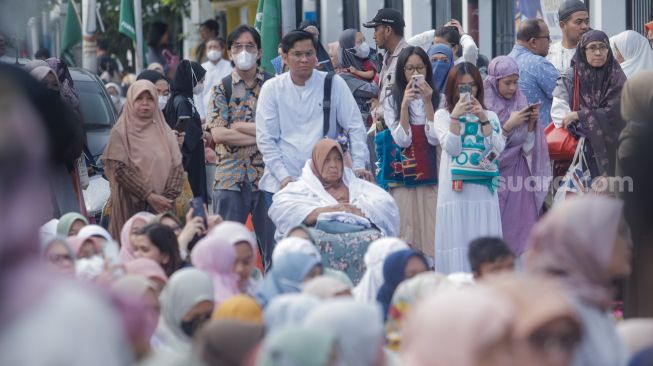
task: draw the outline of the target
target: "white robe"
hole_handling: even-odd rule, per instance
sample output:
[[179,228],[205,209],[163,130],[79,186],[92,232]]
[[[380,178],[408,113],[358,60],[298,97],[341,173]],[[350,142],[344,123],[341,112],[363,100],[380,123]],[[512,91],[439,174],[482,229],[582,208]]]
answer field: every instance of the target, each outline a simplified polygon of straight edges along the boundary
[[[273,202],[269,210],[269,216],[276,226],[275,238],[280,239],[284,237],[289,230],[303,223],[307,216],[315,209],[338,204],[335,198],[324,189],[322,184],[313,173],[311,168],[312,160],[308,159],[298,180],[289,184],[282,190],[273,195]],[[349,189],[350,203],[360,209],[371,223],[377,226],[385,236],[397,236],[399,232],[399,214],[397,205],[391,195],[376,185],[356,177],[351,169],[345,167],[343,178],[345,184]]]
[[[442,147],[442,153],[440,163],[438,196],[437,200],[436,227],[435,269],[440,273],[447,274],[458,272],[472,272],[467,258],[470,241],[485,236],[502,237],[502,228],[500,207],[497,192],[491,193],[487,186],[464,182],[462,192],[456,192],[452,188],[451,162],[453,157],[458,156],[463,148],[460,136],[452,134],[449,130],[450,122],[449,112],[444,108],[436,112],[434,119],[435,126],[434,131]],[[485,138],[486,148],[493,147],[500,153],[505,149],[505,138],[499,133],[494,131],[490,137]],[[489,120],[499,120],[494,112],[486,111]]]

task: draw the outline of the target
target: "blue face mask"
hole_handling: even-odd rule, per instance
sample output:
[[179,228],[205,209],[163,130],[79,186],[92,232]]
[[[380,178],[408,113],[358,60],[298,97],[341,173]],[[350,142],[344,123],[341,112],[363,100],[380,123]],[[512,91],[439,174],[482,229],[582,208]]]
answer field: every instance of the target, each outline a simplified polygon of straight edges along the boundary
[[435,61],[431,62],[433,72],[432,79],[432,85],[438,88],[438,92],[442,93],[446,84],[447,79],[451,66],[451,62]]

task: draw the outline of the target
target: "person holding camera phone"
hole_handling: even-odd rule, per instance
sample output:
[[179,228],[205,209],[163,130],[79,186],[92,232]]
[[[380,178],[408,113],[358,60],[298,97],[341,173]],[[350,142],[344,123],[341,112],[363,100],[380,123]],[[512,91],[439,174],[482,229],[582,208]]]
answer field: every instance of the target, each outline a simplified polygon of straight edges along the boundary
[[384,188],[388,188],[398,205],[401,219],[401,229],[400,236],[431,257],[434,255],[434,241],[435,235],[433,222],[435,221],[437,193],[437,156],[435,146],[439,143],[434,134],[429,134],[435,107],[439,105],[440,94],[433,91],[431,62],[425,51],[419,47],[409,46],[402,50],[398,57],[394,83],[391,96],[384,99],[384,118],[388,129],[377,133],[376,139],[380,170],[377,180]]
[[465,62],[455,66],[449,75],[445,89],[448,106],[435,112],[433,132],[442,146],[437,203],[437,219],[435,223],[435,266],[441,273],[472,272],[467,258],[469,243],[474,239],[485,236],[502,237],[501,215],[496,184],[500,174],[496,159],[491,159],[492,155],[496,156],[504,150],[506,144],[497,115],[493,112],[485,108],[483,82],[479,71],[473,64]]
[[[515,188],[499,190],[499,203],[501,208],[504,239],[516,256],[523,254],[530,231],[541,213],[543,204],[548,191],[548,179],[551,169],[547,146],[542,128],[538,125],[540,104],[529,104],[519,87],[519,68],[517,62],[509,56],[500,56],[492,60],[488,68],[488,78],[484,81],[485,103],[487,108],[497,113],[502,127],[502,132],[506,139],[506,147],[500,156],[500,172],[508,187]],[[532,180],[533,184],[527,184]]]
[[137,213],[143,211],[163,212],[173,209],[175,200],[181,193],[184,178],[181,154],[174,135],[157,104],[158,94],[154,84],[147,80],[138,80],[129,89],[123,112],[112,131],[103,156],[106,174],[110,183],[111,193],[108,204],[110,208],[109,233],[115,238],[119,237],[123,226],[128,219]]

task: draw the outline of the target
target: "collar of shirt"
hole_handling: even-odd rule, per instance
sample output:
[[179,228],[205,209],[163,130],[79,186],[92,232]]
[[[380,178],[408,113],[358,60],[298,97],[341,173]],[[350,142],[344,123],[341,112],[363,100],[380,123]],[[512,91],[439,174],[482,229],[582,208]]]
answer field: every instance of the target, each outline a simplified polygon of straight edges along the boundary
[[399,53],[405,48],[410,45],[406,42],[405,38],[402,37],[401,39],[395,48],[394,52],[388,58],[388,51],[385,52],[384,57],[384,63],[385,65],[389,65],[392,59],[398,57]]
[[[236,84],[242,81],[242,79],[236,68],[234,68],[231,75],[232,75],[232,80],[234,84]],[[264,75],[261,69],[257,67],[257,72],[254,78],[258,80],[256,81],[262,82],[264,79]]]

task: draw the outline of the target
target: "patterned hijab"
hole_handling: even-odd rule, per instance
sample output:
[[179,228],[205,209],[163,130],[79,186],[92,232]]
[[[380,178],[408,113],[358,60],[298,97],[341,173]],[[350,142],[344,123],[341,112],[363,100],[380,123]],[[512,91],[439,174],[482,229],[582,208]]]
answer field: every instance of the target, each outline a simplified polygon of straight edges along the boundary
[[[619,64],[614,58],[607,35],[603,32],[598,30],[590,30],[582,35],[572,62],[572,67],[569,72],[576,70],[580,79],[580,102],[578,114],[580,122],[586,133],[592,148],[601,175],[614,175],[615,156],[618,136],[624,125],[620,115],[620,96],[626,77]],[[598,42],[605,44],[608,48],[607,60],[604,66],[596,68],[588,63],[585,51],[585,47],[592,42]]]
[[80,104],[78,95],[74,88],[74,85],[72,77],[66,64],[61,60],[57,58],[50,58],[45,61],[51,69],[54,70],[60,85],[60,93],[63,99],[68,106],[80,114]]

